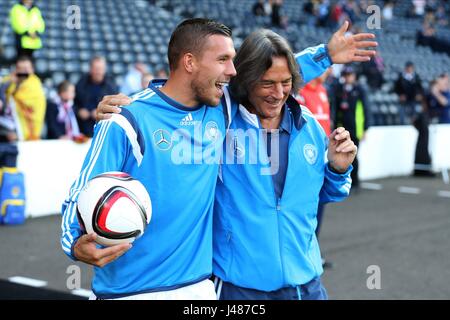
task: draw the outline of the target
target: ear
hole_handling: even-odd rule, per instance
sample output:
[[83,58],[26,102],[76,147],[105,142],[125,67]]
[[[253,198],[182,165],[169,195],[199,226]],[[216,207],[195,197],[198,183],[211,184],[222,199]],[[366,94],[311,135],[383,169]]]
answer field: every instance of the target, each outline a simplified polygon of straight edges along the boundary
[[185,53],[183,56],[182,61],[184,68],[188,73],[192,73],[195,69],[196,64],[196,60],[193,54],[191,53]]

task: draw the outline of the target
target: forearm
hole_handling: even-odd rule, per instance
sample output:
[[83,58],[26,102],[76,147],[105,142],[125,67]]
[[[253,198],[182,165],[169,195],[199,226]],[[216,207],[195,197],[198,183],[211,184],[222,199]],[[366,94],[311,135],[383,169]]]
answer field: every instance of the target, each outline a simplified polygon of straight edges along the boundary
[[307,83],[323,74],[332,64],[331,56],[330,58],[327,47],[323,44],[314,47],[310,47],[300,52],[295,55],[296,60],[299,66],[300,72],[302,74],[304,83]]
[[76,258],[73,251],[73,247],[77,240],[83,233],[78,223],[76,212],[76,203],[71,201],[66,201],[63,206],[63,213],[61,226],[62,230],[62,233],[60,241],[63,250],[66,255],[73,260],[76,260]]
[[332,169],[329,163],[325,165],[325,172],[324,183],[321,190],[320,195],[320,202],[324,203],[331,202],[338,202],[343,200],[349,195],[351,186],[351,179],[350,174],[353,168],[351,165],[350,165],[345,172],[341,173],[336,170]]

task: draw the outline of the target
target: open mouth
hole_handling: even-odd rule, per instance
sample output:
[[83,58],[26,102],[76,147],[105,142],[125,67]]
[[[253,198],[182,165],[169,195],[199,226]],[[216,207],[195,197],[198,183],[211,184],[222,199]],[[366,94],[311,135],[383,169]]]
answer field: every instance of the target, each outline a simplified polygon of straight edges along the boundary
[[268,101],[266,100],[265,102],[273,107],[276,107],[280,105],[281,103],[281,101],[280,100],[276,101]]
[[223,87],[227,84],[229,83],[227,82],[216,82],[215,84],[216,88],[220,91],[223,91]]

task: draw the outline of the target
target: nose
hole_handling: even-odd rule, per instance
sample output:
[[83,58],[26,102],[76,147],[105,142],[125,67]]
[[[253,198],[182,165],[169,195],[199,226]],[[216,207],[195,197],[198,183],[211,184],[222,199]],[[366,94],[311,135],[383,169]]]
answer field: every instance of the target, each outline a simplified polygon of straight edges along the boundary
[[281,100],[284,96],[284,92],[282,83],[275,83],[274,86],[273,95],[276,99],[280,99]]
[[236,76],[237,73],[233,62],[231,59],[228,63],[226,71],[227,76],[232,77]]

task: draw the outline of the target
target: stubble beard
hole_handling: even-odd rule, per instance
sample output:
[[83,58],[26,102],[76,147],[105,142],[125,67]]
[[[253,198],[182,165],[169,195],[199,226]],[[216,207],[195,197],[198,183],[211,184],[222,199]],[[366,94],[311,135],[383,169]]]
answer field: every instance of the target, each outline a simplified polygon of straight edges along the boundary
[[191,88],[194,94],[195,99],[200,103],[198,104],[204,104],[211,107],[216,107],[220,104],[220,100],[215,100],[218,99],[207,92],[210,91],[209,86],[209,82],[205,80],[205,84],[199,81],[200,80],[194,79],[191,84]]

